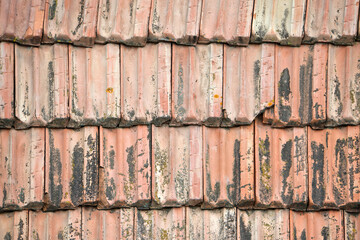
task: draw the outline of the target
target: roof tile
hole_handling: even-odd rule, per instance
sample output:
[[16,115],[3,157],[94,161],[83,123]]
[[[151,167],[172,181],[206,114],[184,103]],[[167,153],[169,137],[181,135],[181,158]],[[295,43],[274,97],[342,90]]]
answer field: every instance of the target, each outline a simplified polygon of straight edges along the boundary
[[8,240],[15,239],[28,239],[28,211],[14,211],[16,212],[0,213],[0,239]]
[[360,230],[359,232],[360,226],[360,213],[349,213],[345,211],[344,212],[344,220],[345,230],[344,228],[345,234],[345,239],[351,240],[360,239]]

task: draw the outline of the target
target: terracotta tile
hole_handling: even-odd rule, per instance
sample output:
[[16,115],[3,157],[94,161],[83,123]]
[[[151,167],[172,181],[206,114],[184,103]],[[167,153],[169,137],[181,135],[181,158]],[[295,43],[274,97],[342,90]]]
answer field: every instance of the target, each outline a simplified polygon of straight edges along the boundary
[[149,41],[169,41],[187,45],[193,45],[197,43],[199,31],[202,0],[153,0],[152,2],[149,26]]
[[118,43],[123,43],[132,46],[144,46],[147,42],[149,18],[150,14],[151,0],[141,0],[137,1],[129,0],[99,0],[96,42],[101,43],[111,42]]
[[255,0],[252,27],[251,42],[277,42],[284,45],[293,45],[297,46],[300,45],[303,35],[303,29],[304,25],[306,0],[276,0],[272,1],[264,0]]
[[339,240],[344,239],[343,212],[341,211],[332,211],[310,212],[300,212],[290,211],[290,240],[301,239],[316,239]]
[[204,178],[204,199],[203,208],[211,208],[237,206],[242,207],[248,207],[253,205],[255,200],[254,191],[254,125],[232,128],[211,128],[203,127],[204,134],[203,138]]
[[194,124],[205,123],[208,125],[219,125],[222,114],[222,81],[223,75],[222,71],[223,67],[223,45],[217,44],[210,44],[208,45],[198,45],[195,47],[173,45],[172,60],[172,113],[174,120],[174,124]]
[[244,48],[224,46],[224,109],[225,120],[222,125],[250,124],[254,119],[258,115],[268,107],[274,106],[274,91],[275,45],[269,44],[253,45]]
[[278,209],[274,210],[250,210],[248,211],[238,210],[237,215],[237,231],[238,239],[269,239],[284,240],[288,240],[290,235],[289,228],[289,210],[285,209]]
[[33,128],[31,129],[18,131],[14,129],[8,130],[0,130],[0,185],[2,190],[0,192],[0,209],[7,210],[16,210],[25,208],[36,209],[40,209],[43,205],[44,182],[45,138],[45,129],[37,128]]
[[345,235],[345,239],[350,240],[360,239],[360,213],[349,213],[345,211],[344,214],[344,220],[345,230],[344,228]]
[[29,211],[29,234],[30,239],[72,239],[74,240],[81,239],[81,208],[77,208],[76,210],[72,210],[51,212],[37,212]]
[[151,176],[150,127],[143,125],[130,128],[122,128],[110,129],[100,128],[100,191],[100,199],[99,208],[110,208],[122,206],[128,206],[149,207],[151,199]]
[[68,46],[57,44],[52,46],[44,45],[38,48],[30,47],[25,47],[18,45],[15,46],[15,55],[16,59],[15,64],[15,114],[19,121],[15,124],[17,128],[25,128],[31,126],[45,126],[64,127],[68,120]]
[[94,239],[103,240],[110,239],[117,240],[134,239],[133,225],[134,225],[134,208],[125,208],[113,210],[97,210],[96,208],[86,207],[82,209],[82,239],[90,240]]
[[120,120],[120,50],[119,45],[113,44],[96,45],[92,48],[73,47],[69,46],[70,62],[70,118],[69,127],[77,127],[87,125],[102,125],[108,127],[116,127]]
[[200,208],[186,208],[186,239],[197,240],[204,240],[206,239],[217,240],[236,239],[236,208],[225,208],[209,210],[203,210]]
[[185,207],[181,208],[169,208],[161,210],[135,210],[135,238],[143,240],[158,239],[185,239]]
[[121,66],[121,95],[123,96],[121,101],[122,117],[124,124],[130,124],[147,123],[154,122],[157,126],[166,121],[170,120],[171,116],[171,44],[165,43],[147,44],[144,48],[121,47],[121,57],[122,61]]
[[249,42],[253,8],[253,4],[254,0],[203,0],[201,19],[199,42],[203,43],[216,42],[222,42],[234,45],[247,45]]
[[10,128],[15,120],[14,115],[14,55],[14,44],[12,43],[0,42],[0,111],[0,128]]
[[153,203],[154,207],[163,207],[189,205],[195,205],[202,202],[203,198],[202,165],[202,130],[200,126],[176,127],[167,127],[169,126],[157,127],[153,126],[152,131],[152,183]]
[[5,0],[0,2],[0,41],[7,41],[18,42],[22,44],[29,45],[39,45],[42,37],[44,16],[45,0]]
[[85,127],[78,130],[64,129],[46,129],[46,161],[45,184],[45,196],[46,210],[52,210],[73,208],[83,204],[87,205],[96,203],[98,195],[98,129],[95,127]]
[[307,128],[297,128],[275,129],[263,124],[258,120],[256,120],[255,131],[255,150],[256,198],[256,207],[263,208],[277,208],[306,209],[308,198],[307,139]]
[[308,143],[309,155],[308,153],[309,175],[309,209],[323,209],[342,208],[350,210],[360,210],[360,191],[358,187],[360,184],[360,148],[359,144],[360,140],[360,126],[350,126],[338,128],[322,130],[314,130],[308,129],[309,138]]
[[80,1],[64,0],[46,0],[45,10],[44,33],[43,42],[45,43],[64,42],[82,46],[91,46],[94,44],[94,40],[96,36],[96,24],[98,5],[98,0],[84,0]]
[[343,47],[330,45],[329,49],[328,64],[327,102],[327,110],[328,126],[333,126],[347,124],[360,124],[360,100],[358,96],[360,96],[360,84],[359,79],[360,70],[358,66],[360,51],[360,43],[357,43],[353,46]]
[[18,212],[14,212],[0,213],[0,239],[8,240],[15,239],[28,239],[28,211],[16,211]]
[[307,43],[322,42],[331,42],[337,44],[348,44],[354,42],[357,32],[357,24],[359,12],[359,0],[345,0],[341,1],[321,0],[309,0],[307,3],[307,7],[305,25],[304,31],[305,31],[303,42]]

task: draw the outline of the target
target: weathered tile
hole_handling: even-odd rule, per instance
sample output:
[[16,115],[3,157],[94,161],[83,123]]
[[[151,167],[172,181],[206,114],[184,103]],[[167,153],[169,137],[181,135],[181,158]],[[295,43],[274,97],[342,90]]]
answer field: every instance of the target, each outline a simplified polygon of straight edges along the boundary
[[328,126],[332,126],[348,124],[353,124],[355,125],[360,123],[360,67],[358,63],[360,60],[360,43],[357,43],[353,46],[329,46],[328,67],[327,99],[327,114]]
[[344,214],[344,224],[345,230],[344,228],[345,235],[345,239],[349,240],[353,240],[360,239],[360,213],[349,213],[345,211]]
[[256,45],[252,44],[245,48],[224,46],[224,118],[223,125],[229,125],[250,124],[254,119],[258,115],[268,107],[273,106],[274,100],[274,90],[275,44],[266,44]]
[[293,45],[297,46],[300,45],[302,40],[305,15],[305,10],[306,0],[275,0],[271,1],[267,0],[255,0],[252,24],[252,29],[251,42],[276,42],[285,45]]
[[99,0],[96,42],[101,43],[111,42],[118,43],[123,43],[132,46],[144,46],[147,42],[149,18],[150,14],[151,0],[136,0],[138,1],[130,0]]
[[186,239],[195,240],[217,240],[236,239],[236,208],[225,208],[209,210],[203,210],[200,208],[195,208],[187,207],[186,210]]
[[324,42],[331,42],[337,44],[349,44],[354,42],[357,32],[357,24],[359,13],[359,0],[344,0],[340,1],[322,0],[309,0],[307,3],[305,26],[304,30],[305,34],[303,42],[307,43]]
[[247,210],[249,211],[238,210],[237,215],[237,221],[238,239],[244,240],[269,239],[284,240],[288,240],[290,236],[289,229],[289,210],[285,209],[277,209],[275,210]]
[[255,128],[255,164],[256,186],[255,190],[256,196],[256,207],[263,208],[277,208],[306,209],[308,200],[308,180],[307,157],[307,128],[294,128],[278,129],[272,128],[268,125],[263,124],[257,118]]
[[130,128],[122,128],[110,129],[100,128],[100,199],[99,208],[109,208],[127,206],[136,206],[144,208],[149,207],[151,199],[151,172],[150,127],[143,125]]
[[40,209],[43,205],[44,182],[45,152],[45,129],[39,128],[33,128],[26,130],[17,130],[13,129],[9,130],[6,129],[0,130],[0,188],[2,189],[0,192],[0,209],[5,210],[16,210],[25,208],[36,209]]
[[133,240],[134,234],[133,230],[134,222],[134,208],[124,208],[113,210],[97,210],[96,208],[86,207],[82,208],[82,239],[89,240],[95,239],[100,240],[105,240],[109,239],[118,240],[122,240],[129,239]]
[[167,126],[157,127],[153,126],[152,131],[152,197],[154,207],[163,207],[189,205],[195,205],[201,203],[203,199],[202,158],[202,128],[199,126],[177,127],[171,127]]
[[222,114],[222,101],[223,55],[223,45],[217,44],[211,44],[207,45],[198,45],[195,47],[173,45],[172,60],[172,115],[174,124],[197,124],[204,123],[208,125],[219,125]]
[[113,44],[97,45],[91,48],[74,47],[70,46],[69,52],[70,56],[70,118],[69,127],[76,127],[90,125],[100,125],[108,127],[116,127],[120,120],[120,49],[119,45]]
[[201,19],[199,42],[201,43],[218,42],[223,42],[232,45],[246,45],[249,43],[254,0],[203,0]]
[[356,186],[360,186],[360,126],[350,126],[331,129],[321,130],[316,130],[308,129],[308,146],[309,152],[308,156],[309,174],[309,209],[323,209],[340,208],[360,211],[360,189]]
[[9,240],[16,239],[20,240],[21,239],[28,239],[28,229],[29,225],[28,220],[28,211],[18,211],[16,212],[0,213],[0,239]]
[[135,234],[135,239],[143,240],[160,239],[185,239],[185,207],[180,208],[168,208],[161,210],[135,210],[135,228],[134,230]]
[[30,239],[72,239],[74,240],[81,239],[81,208],[77,208],[76,210],[72,210],[51,212],[37,212],[29,211],[29,235]]
[[98,129],[95,127],[85,127],[77,130],[67,129],[46,129],[46,154],[45,187],[45,198],[46,210],[68,209],[76,207],[83,204],[88,205],[96,203],[98,195]]
[[149,41],[169,41],[187,45],[193,45],[197,43],[199,33],[200,19],[202,0],[153,0],[152,2],[149,26]]
[[15,114],[18,120],[15,126],[18,128],[24,128],[32,126],[45,126],[64,127],[68,120],[68,47],[65,45],[56,44],[54,45],[43,45],[38,48],[32,47],[26,47],[18,45],[15,46],[15,102]]
[[290,240],[303,239],[316,239],[339,240],[344,239],[343,212],[341,211],[332,211],[310,212],[302,212],[290,211]]
[[265,110],[262,116],[262,120],[264,124],[269,124],[270,126],[273,122],[275,118],[274,107],[269,108],[265,109]]
[[45,10],[44,31],[43,42],[45,43],[64,42],[82,46],[91,46],[94,44],[94,40],[96,36],[96,24],[98,5],[98,0],[83,0],[79,1],[67,0],[46,0]]
[[254,125],[232,128],[213,128],[203,127],[203,148],[204,170],[204,199],[203,208],[212,208],[236,206],[243,207],[248,207],[253,205],[255,201],[254,174]]
[[122,121],[126,124],[148,123],[152,122],[158,125],[166,121],[170,120],[171,116],[171,44],[167,43],[161,43],[157,44],[148,44],[142,48],[127,47],[121,46],[121,97]]
[[0,41],[9,41],[18,42],[22,44],[29,45],[39,45],[42,37],[44,16],[45,0],[4,0],[0,2]]
[[282,46],[276,46],[276,53],[275,82],[275,105],[273,126],[279,127],[288,126],[294,126],[311,125],[319,127],[323,126],[326,120],[326,83],[327,73],[326,71],[327,65],[328,45],[322,44],[304,45],[298,48]]
[[10,128],[15,120],[14,115],[14,60],[15,62],[14,55],[14,44],[12,43],[0,42],[0,128]]

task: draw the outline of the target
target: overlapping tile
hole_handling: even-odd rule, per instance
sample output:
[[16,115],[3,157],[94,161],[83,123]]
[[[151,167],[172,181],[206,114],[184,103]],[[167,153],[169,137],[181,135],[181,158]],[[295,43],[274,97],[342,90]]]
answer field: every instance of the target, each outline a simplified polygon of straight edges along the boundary
[[360,184],[360,149],[359,145],[360,137],[360,126],[350,126],[331,129],[321,130],[314,130],[308,129],[308,141],[309,187],[309,209],[332,209],[341,208],[356,211],[360,211],[360,190],[358,187]]
[[13,129],[9,130],[6,129],[0,130],[0,185],[2,190],[0,192],[0,210],[16,210],[25,208],[36,209],[40,209],[43,205],[44,182],[45,152],[45,130],[40,128],[33,128],[26,130],[17,130]]
[[103,43],[107,42],[122,43],[133,46],[144,46],[147,42],[149,18],[150,14],[151,0],[141,0],[137,1],[129,0],[122,1],[116,0],[99,0],[96,42]]
[[0,213],[0,238],[5,240],[18,239],[28,239],[28,211],[19,211],[17,212]]
[[224,42],[233,45],[247,45],[249,41],[250,37],[251,26],[253,7],[253,0],[233,0],[229,1],[225,0],[203,0],[200,30],[199,43],[218,42]]
[[90,125],[100,125],[108,127],[116,127],[120,121],[120,49],[119,45],[113,44],[96,45],[92,48],[72,47],[71,45],[69,50],[70,58],[70,116],[69,127],[76,127]]
[[274,99],[274,87],[275,51],[275,45],[271,44],[263,44],[259,45],[250,45],[246,48],[232,47],[224,46],[224,103],[224,118],[223,125],[229,125],[250,124],[258,114],[264,111],[268,107],[272,107]]
[[110,208],[122,206],[136,206],[144,208],[149,207],[151,199],[151,150],[150,141],[151,143],[150,127],[144,125],[130,128],[105,129],[104,127],[100,129],[100,191],[100,199],[99,208]]
[[357,25],[359,13],[359,0],[344,0],[340,1],[322,0],[309,0],[307,3],[305,26],[304,30],[305,34],[303,41],[304,43],[325,42],[331,42],[337,44],[349,44],[354,42],[357,32]]
[[18,42],[22,44],[31,45],[39,45],[42,37],[43,29],[43,25],[45,4],[45,0],[29,0],[25,1],[21,0],[6,0],[0,2],[0,41],[9,41]]
[[152,0],[149,27],[149,41],[169,41],[179,43],[177,44],[193,45],[197,43],[199,31],[202,0]]
[[243,207],[252,207],[255,201],[254,174],[254,125],[232,128],[210,128],[204,127],[203,137],[204,185],[204,199],[203,208],[212,208],[236,206]]
[[210,44],[208,45],[198,45],[194,47],[181,46],[173,45],[172,60],[172,115],[174,124],[199,124],[203,123],[215,126],[220,124],[222,113],[222,99],[223,57],[223,45],[217,44]]
[[360,239],[360,213],[349,213],[345,211],[344,214],[345,239],[350,240]]
[[45,187],[45,210],[53,210],[74,208],[80,205],[90,205],[96,203],[98,196],[98,157],[99,153],[98,148],[98,131],[97,127],[85,127],[78,130],[66,129],[46,129],[46,154]]
[[24,128],[32,126],[44,126],[65,127],[68,120],[68,46],[57,44],[51,46],[47,45],[43,45],[38,48],[32,47],[26,47],[18,45],[15,46],[15,114],[18,120],[15,126],[18,128]]
[[121,92],[122,98],[121,102],[122,116],[122,122],[129,125],[143,123],[148,123],[152,122],[157,125],[170,120],[171,116],[171,44],[163,43],[157,44],[148,44],[143,48],[121,47]]
[[195,205],[201,203],[203,199],[202,158],[202,130],[200,126],[177,127],[167,127],[169,126],[157,127],[153,126],[152,133],[152,197],[154,207],[163,207],[189,205]]
[[15,120],[14,115],[14,60],[15,62],[14,53],[14,44],[12,43],[0,42],[0,128],[10,128]]
[[255,190],[256,198],[256,207],[263,208],[288,208],[305,210],[307,206],[308,196],[307,149],[307,128],[294,128],[278,129],[272,128],[268,125],[263,125],[260,120],[256,120],[255,131],[255,162],[256,186]]

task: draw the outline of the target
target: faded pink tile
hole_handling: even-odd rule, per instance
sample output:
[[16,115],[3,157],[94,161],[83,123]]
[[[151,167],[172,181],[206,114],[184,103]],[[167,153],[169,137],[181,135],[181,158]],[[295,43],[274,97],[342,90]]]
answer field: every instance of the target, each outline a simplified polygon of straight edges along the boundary
[[352,213],[344,211],[344,225],[345,239],[350,240],[360,239],[360,213]]
[[15,239],[28,239],[28,211],[17,211],[13,212],[10,212],[0,213],[0,239],[8,240]]

